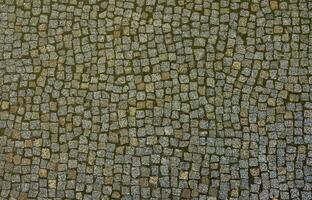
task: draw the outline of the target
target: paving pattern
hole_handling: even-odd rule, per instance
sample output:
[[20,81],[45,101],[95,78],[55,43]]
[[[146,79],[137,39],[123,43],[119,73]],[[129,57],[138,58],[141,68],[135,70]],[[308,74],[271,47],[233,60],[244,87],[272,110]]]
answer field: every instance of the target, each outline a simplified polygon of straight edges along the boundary
[[308,0],[252,0],[245,2],[238,0],[55,0],[0,0],[0,199],[20,200],[33,199],[81,199],[85,200],[108,199],[192,199],[196,200],[237,199],[297,199],[312,200],[312,2]]

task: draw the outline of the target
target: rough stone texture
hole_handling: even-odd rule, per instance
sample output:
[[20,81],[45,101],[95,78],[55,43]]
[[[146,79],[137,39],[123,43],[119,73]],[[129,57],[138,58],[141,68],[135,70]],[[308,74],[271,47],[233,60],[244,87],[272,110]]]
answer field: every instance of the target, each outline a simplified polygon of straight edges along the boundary
[[121,0],[0,0],[0,199],[84,199],[192,199],[196,200],[237,199],[301,199],[312,200],[312,50],[311,34],[312,2],[307,0],[254,0],[243,2],[236,0]]

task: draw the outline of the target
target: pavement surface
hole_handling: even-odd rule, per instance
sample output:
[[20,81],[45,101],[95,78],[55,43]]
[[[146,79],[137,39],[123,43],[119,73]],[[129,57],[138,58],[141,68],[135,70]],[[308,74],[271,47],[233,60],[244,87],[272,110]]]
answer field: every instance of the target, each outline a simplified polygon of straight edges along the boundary
[[201,200],[249,199],[254,200],[283,199],[312,200],[312,2],[308,0],[252,0],[248,1],[232,0],[6,0],[0,0],[0,199],[17,200],[75,199],[80,200],[114,199],[131,200],[151,199],[176,200],[182,199]]

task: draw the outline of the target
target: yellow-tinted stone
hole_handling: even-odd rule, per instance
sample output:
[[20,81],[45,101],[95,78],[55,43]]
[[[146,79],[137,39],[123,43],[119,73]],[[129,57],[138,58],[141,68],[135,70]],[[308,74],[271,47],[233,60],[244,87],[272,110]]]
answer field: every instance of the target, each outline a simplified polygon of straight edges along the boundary
[[47,170],[45,169],[39,169],[39,177],[47,177]]
[[288,95],[288,91],[287,90],[283,90],[279,92],[279,96],[283,98],[284,99],[286,99]]
[[112,198],[119,199],[120,197],[120,193],[116,191],[115,190],[112,194]]
[[14,155],[13,159],[13,163],[16,165],[20,164],[21,160],[21,156],[19,155]]
[[145,83],[139,83],[137,86],[137,90],[144,90],[145,88]]
[[137,138],[130,138],[130,144],[133,146],[138,146],[138,142]]
[[44,148],[43,147],[42,152],[41,154],[43,159],[49,159],[50,157],[50,150],[48,148]]
[[272,10],[277,10],[278,8],[278,2],[276,1],[270,1],[270,6]]
[[149,179],[149,183],[155,185],[156,185],[158,181],[158,177],[154,176],[151,176]]
[[33,145],[32,144],[32,140],[25,140],[24,143],[24,147],[28,148],[26,147],[32,147]]
[[152,109],[154,106],[154,102],[150,100],[147,100],[146,103],[146,108],[148,109]]
[[294,94],[290,94],[289,96],[289,100],[292,102],[298,102],[299,100],[299,95]]
[[50,188],[56,188],[56,180],[48,180],[49,189]]
[[166,95],[165,98],[166,103],[167,102],[171,102],[172,100],[172,96],[170,95]]
[[274,32],[275,34],[279,34],[283,33],[283,27],[281,26],[274,26]]
[[226,56],[232,57],[233,55],[233,49],[227,49],[225,53],[225,57]]
[[116,148],[116,154],[123,154],[124,152],[124,146],[120,146]]
[[145,102],[143,101],[139,102],[137,102],[137,107],[136,105],[137,109],[141,110],[139,109],[145,109]]
[[13,154],[11,153],[9,153],[5,155],[5,160],[8,162],[12,162],[13,158]]
[[182,171],[181,173],[180,171],[180,175],[179,178],[182,179],[187,179],[188,177],[188,172],[186,171]]
[[65,117],[59,117],[59,124],[62,126],[66,125],[65,124],[65,120],[66,122]]
[[145,86],[146,92],[154,92],[154,84],[152,83],[147,84]]
[[232,68],[236,70],[240,70],[241,67],[241,63],[236,61],[234,63],[233,61]]
[[89,83],[81,83],[81,84],[80,88],[83,89],[88,89],[89,87]]
[[267,101],[268,105],[271,106],[275,106],[276,104],[276,102],[274,98],[269,98]]
[[161,75],[162,80],[167,80],[171,77],[170,76],[169,72],[163,72]]
[[251,4],[251,11],[253,12],[257,12],[260,8],[258,4],[254,3],[255,4]]
[[5,101],[2,101],[1,105],[1,109],[4,110],[8,109],[9,107],[9,102]]
[[181,92],[188,92],[189,90],[189,85],[187,84],[181,84],[180,88],[181,86]]
[[72,170],[68,170],[68,179],[75,179],[76,177],[76,171],[71,169]]
[[206,82],[207,86],[214,87],[215,87],[215,80],[212,78],[207,78]]
[[204,86],[200,86],[199,85],[198,90],[199,95],[205,95],[205,93],[206,91]]
[[285,119],[293,119],[292,112],[286,112],[284,116]]

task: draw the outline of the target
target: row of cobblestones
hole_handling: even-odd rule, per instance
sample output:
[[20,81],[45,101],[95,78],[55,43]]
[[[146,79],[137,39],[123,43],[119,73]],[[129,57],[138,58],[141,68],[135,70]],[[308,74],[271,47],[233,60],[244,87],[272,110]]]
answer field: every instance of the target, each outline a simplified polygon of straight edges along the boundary
[[196,200],[237,199],[299,199],[312,200],[312,35],[311,29],[312,2],[305,0],[278,1],[274,0],[254,0],[243,2],[236,0],[83,0],[0,0],[0,199],[91,199],[192,199]]

